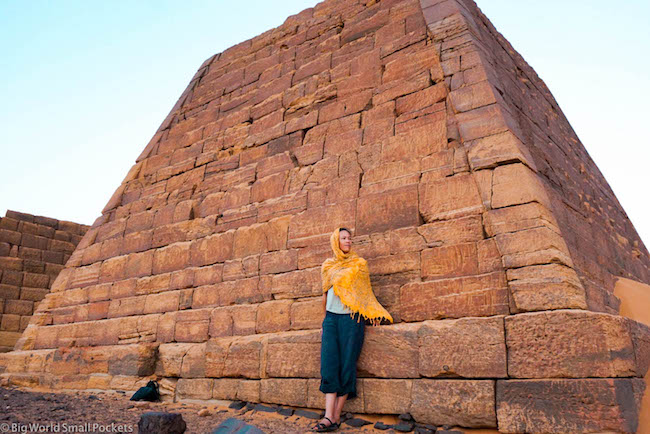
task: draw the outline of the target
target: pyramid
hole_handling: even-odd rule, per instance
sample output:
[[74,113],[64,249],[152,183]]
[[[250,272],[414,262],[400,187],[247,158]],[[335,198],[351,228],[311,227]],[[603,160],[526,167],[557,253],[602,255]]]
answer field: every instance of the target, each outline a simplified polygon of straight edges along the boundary
[[0,352],[11,351],[28,324],[35,309],[48,292],[60,272],[87,230],[89,226],[42,216],[8,210],[5,217],[0,217]]
[[346,403],[347,411],[386,414],[411,413],[418,423],[495,428],[502,432],[636,431],[650,356],[650,326],[619,314],[620,300],[613,291],[619,277],[650,285],[650,257],[631,222],[543,82],[470,0],[328,0],[289,18],[280,26],[206,60],[72,255],[13,350],[0,358],[3,384],[55,389],[134,390],[151,378],[159,378],[165,400],[238,400],[317,408],[325,404],[319,386],[321,302],[320,263],[330,255],[328,237],[337,226],[352,228],[355,248],[368,261],[374,292],[397,321],[368,330],[359,364],[359,398]]

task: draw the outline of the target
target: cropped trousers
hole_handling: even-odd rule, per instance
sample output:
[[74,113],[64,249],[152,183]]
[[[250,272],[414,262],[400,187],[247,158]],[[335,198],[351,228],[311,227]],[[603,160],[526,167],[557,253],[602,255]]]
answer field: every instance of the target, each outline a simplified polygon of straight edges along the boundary
[[355,314],[353,319],[349,314],[338,314],[327,311],[322,324],[321,359],[321,381],[319,390],[324,393],[335,393],[339,396],[348,395],[348,400],[357,397],[356,388],[357,371],[356,366],[360,354],[364,339],[365,324],[364,320],[359,318],[359,314]]

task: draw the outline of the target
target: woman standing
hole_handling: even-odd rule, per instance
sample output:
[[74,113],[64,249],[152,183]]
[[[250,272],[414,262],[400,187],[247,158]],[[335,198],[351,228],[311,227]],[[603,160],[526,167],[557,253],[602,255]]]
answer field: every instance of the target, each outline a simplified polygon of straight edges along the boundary
[[324,261],[322,266],[323,304],[326,311],[322,326],[321,361],[321,378],[320,391],[326,394],[326,415],[313,429],[318,432],[334,431],[339,428],[341,412],[346,399],[356,399],[356,365],[364,339],[364,329],[366,319],[373,325],[378,325],[382,319],[393,320],[390,314],[379,304],[372,290],[366,261],[351,250],[351,232],[345,228],[337,228],[331,236],[330,241],[334,256]]

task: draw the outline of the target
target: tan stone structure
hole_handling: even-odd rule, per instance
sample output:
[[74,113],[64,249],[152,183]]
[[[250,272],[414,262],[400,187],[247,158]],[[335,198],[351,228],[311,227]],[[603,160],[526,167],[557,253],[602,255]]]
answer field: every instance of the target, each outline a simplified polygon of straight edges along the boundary
[[56,219],[8,210],[4,218],[0,217],[0,352],[11,351],[25,329],[35,309],[47,293],[89,226]]
[[650,355],[650,327],[619,315],[619,299],[612,293],[618,276],[650,284],[650,256],[629,220],[543,82],[470,0],[328,0],[287,19],[283,25],[207,59],[73,254],[29,324],[15,351],[3,357],[5,383],[61,389],[134,389],[151,377],[159,377],[168,399],[234,399],[319,408],[325,403],[319,391],[320,265],[330,254],[327,237],[336,226],[352,227],[357,251],[368,260],[374,291],[397,323],[369,329],[359,365],[359,399],[347,403],[349,411],[372,413],[412,413],[416,420],[430,424],[496,428],[503,432],[635,431]]

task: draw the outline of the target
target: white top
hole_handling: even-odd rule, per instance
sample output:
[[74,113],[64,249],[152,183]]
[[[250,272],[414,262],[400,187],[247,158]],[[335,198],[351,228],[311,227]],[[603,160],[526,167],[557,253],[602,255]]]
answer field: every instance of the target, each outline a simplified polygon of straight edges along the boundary
[[333,313],[342,314],[349,314],[353,312],[350,309],[342,303],[340,299],[334,292],[333,287],[330,287],[327,293],[326,310]]

